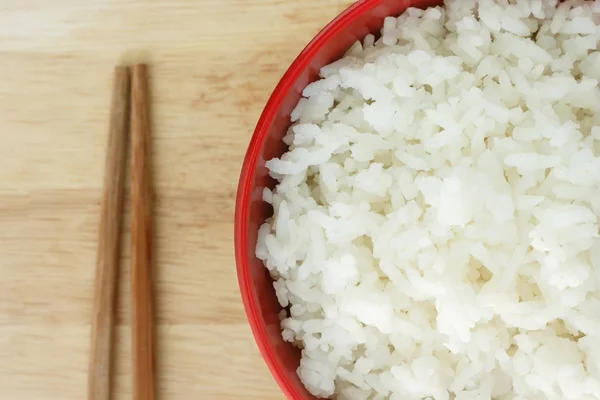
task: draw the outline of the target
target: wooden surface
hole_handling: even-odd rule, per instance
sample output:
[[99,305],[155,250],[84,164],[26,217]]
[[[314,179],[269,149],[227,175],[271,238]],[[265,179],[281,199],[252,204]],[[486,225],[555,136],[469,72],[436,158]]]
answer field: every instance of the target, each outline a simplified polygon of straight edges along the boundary
[[[320,28],[353,1],[345,0],[4,0],[0,2],[0,398],[24,400],[78,400],[85,397],[95,260],[113,66],[122,58],[151,62],[155,182],[158,351],[159,400],[284,399],[258,352],[243,313],[237,285],[233,253],[233,212],[239,168],[256,120],[277,80],[304,45]],[[131,399],[131,357],[129,249],[127,232],[118,294],[115,399]]]

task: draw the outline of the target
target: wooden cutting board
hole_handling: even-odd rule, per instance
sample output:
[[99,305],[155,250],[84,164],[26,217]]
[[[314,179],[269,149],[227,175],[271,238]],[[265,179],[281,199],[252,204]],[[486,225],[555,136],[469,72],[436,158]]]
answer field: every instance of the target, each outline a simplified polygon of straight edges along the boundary
[[[0,398],[10,400],[78,400],[85,399],[95,254],[109,103],[113,65],[122,60],[148,59],[152,65],[156,185],[159,388],[161,400],[284,399],[258,352],[246,321],[238,291],[233,253],[233,213],[238,173],[253,128],[270,92],[291,61],[318,30],[353,1],[342,0],[3,0],[0,5]],[[130,303],[128,251],[125,243],[119,293],[115,399],[130,399]]]

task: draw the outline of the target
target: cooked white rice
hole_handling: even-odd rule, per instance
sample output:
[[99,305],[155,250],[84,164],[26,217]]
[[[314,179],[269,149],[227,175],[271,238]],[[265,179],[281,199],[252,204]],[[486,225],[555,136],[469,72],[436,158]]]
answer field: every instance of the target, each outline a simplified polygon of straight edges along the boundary
[[398,18],[387,17],[379,40],[369,36],[354,45],[344,58],[320,70],[322,79],[309,85],[292,116],[293,124],[285,138],[290,151],[266,164],[278,184],[274,191],[264,189],[264,200],[273,205],[275,215],[260,228],[256,253],[272,274],[282,313],[283,338],[303,349],[298,375],[315,396],[354,400],[473,399],[600,399],[600,244],[598,222],[600,211],[600,1],[575,0],[559,4],[554,0],[452,0],[444,8],[410,9]]

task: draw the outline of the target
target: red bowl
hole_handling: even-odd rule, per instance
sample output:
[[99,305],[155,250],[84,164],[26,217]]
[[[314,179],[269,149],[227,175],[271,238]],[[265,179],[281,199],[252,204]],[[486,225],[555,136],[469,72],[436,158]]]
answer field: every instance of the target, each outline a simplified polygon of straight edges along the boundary
[[311,82],[317,79],[322,67],[342,57],[354,42],[370,33],[377,34],[383,25],[384,17],[391,15],[399,15],[409,7],[424,8],[440,4],[440,0],[360,0],[343,12],[323,29],[298,56],[279,82],[269,100],[259,120],[245,157],[238,186],[235,217],[235,251],[238,277],[242,298],[249,322],[259,348],[271,372],[288,399],[297,400],[316,399],[307,392],[296,373],[300,358],[300,351],[282,339],[278,314],[281,308],[276,298],[271,279],[261,260],[256,258],[255,251],[258,228],[273,212],[272,207],[261,200],[264,187],[274,188],[276,182],[269,177],[264,161],[283,155],[286,149],[282,139],[290,125],[290,114],[300,99],[303,89]]

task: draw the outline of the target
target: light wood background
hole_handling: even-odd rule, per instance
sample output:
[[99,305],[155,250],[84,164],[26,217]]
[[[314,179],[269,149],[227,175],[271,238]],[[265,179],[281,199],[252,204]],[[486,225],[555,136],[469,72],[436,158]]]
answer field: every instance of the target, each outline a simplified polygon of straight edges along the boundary
[[[79,400],[85,398],[90,317],[108,109],[113,65],[123,59],[147,58],[152,64],[156,183],[158,320],[159,324],[159,386],[161,400],[246,399],[279,400],[283,397],[259,354],[248,327],[239,296],[233,253],[233,213],[238,175],[245,150],[258,117],[275,84],[295,56],[317,31],[353,1],[349,0],[1,0],[0,5],[0,398],[8,400]],[[130,399],[130,313],[128,256],[124,253],[119,294],[115,399]]]

